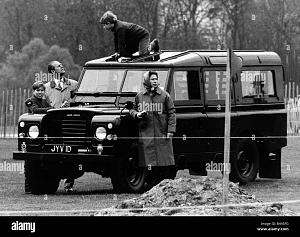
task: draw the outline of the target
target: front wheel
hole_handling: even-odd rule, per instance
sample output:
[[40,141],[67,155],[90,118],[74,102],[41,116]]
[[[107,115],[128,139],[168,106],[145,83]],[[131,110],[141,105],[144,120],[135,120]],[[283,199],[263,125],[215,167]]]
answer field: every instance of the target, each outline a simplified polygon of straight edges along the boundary
[[259,166],[259,152],[256,143],[250,140],[242,140],[237,144],[236,149],[236,150],[231,158],[231,171],[229,177],[230,181],[234,182],[238,182],[242,184],[254,181],[257,175]]
[[41,169],[41,168],[38,162],[26,161],[25,162],[24,168],[25,178],[25,191],[26,193],[39,194],[54,194],[57,190],[59,186],[60,179],[59,178],[54,175],[56,174],[49,172],[51,171]]
[[152,169],[147,171],[147,175],[146,180],[149,188],[151,188],[154,186],[155,186],[163,180],[166,179],[170,179],[174,180],[176,176],[177,172],[177,170],[175,166],[162,166],[158,167],[152,167]]
[[144,191],[146,176],[146,168],[138,166],[138,146],[132,146],[129,151],[122,154],[121,153],[115,157],[112,166],[112,172],[111,179],[114,190],[119,193],[122,192],[136,193],[140,193]]

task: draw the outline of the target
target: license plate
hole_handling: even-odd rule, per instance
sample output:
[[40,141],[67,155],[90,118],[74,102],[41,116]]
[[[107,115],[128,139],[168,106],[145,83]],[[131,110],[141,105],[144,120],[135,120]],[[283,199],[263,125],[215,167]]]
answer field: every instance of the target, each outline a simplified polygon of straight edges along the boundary
[[50,151],[54,153],[70,153],[72,151],[72,147],[68,145],[54,145],[51,149],[50,147]]

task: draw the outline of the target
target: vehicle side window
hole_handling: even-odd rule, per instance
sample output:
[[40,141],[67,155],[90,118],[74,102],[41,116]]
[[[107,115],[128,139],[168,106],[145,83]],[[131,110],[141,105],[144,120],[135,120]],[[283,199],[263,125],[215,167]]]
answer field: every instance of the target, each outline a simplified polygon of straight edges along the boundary
[[244,98],[254,97],[256,98],[258,97],[275,96],[274,79],[272,71],[243,71],[241,74],[242,96]]
[[201,98],[200,93],[200,87],[199,72],[196,70],[191,70],[187,71],[175,71],[173,76],[174,86],[175,100],[184,100],[199,99]]
[[[122,87],[122,92],[140,92],[144,90],[145,88],[143,84],[144,78],[144,74],[150,70],[143,69],[145,70],[128,70],[125,79],[124,83]],[[166,88],[165,86],[167,78],[169,71],[166,69],[160,70],[155,70],[158,74],[158,79],[159,87],[163,90],[167,89]],[[129,100],[133,102],[134,97],[129,97],[123,96],[119,98],[119,103],[124,103]]]
[[[144,90],[143,81],[143,75],[148,71],[144,70],[128,70],[122,90],[122,92],[139,92],[143,90]],[[165,90],[165,85],[168,72],[167,70],[158,70],[156,71],[158,74],[158,79],[159,85],[162,90]]]
[[205,91],[206,99],[207,101],[214,100],[224,100],[225,102],[226,88],[226,71],[206,71],[204,72],[205,86]]

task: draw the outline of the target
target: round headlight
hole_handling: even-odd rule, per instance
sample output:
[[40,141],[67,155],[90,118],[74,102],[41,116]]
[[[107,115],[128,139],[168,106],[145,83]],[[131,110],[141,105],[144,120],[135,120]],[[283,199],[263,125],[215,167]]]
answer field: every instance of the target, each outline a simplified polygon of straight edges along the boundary
[[103,127],[98,127],[96,130],[95,135],[97,139],[102,140],[106,138],[106,129]]
[[38,126],[34,125],[29,127],[29,132],[28,133],[31,138],[37,138],[39,134],[39,130]]
[[19,124],[21,128],[22,126],[22,129],[25,125],[25,124],[22,120]]

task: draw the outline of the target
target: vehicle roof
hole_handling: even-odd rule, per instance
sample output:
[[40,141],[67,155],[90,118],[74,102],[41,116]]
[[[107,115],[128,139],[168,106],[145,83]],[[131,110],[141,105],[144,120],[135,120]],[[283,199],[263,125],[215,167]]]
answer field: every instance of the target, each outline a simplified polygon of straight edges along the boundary
[[[160,56],[159,60],[155,61],[145,61],[144,58],[136,58],[132,60],[124,62],[106,62],[107,57],[103,58],[92,60],[85,63],[85,67],[135,67],[139,66],[156,67],[180,67],[203,66],[217,66],[221,65],[225,66],[227,61],[227,51],[219,50],[215,51],[207,50],[192,50],[182,51],[166,50],[162,50],[159,55]],[[282,65],[281,60],[278,54],[274,52],[263,51],[257,50],[248,51],[232,50],[236,55],[241,58],[244,66],[267,65]],[[154,58],[151,55],[147,58]]]

